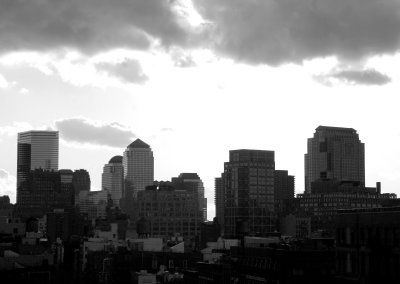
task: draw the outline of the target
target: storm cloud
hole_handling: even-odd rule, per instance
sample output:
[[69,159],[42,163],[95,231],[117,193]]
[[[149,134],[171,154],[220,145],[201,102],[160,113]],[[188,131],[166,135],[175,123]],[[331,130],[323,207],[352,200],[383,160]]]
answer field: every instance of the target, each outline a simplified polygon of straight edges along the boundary
[[212,46],[222,54],[232,57],[237,60],[257,64],[279,65],[285,63],[299,63],[303,60],[319,57],[336,56],[341,60],[360,60],[373,55],[393,53],[399,49],[400,27],[400,1],[396,0],[265,0],[245,1],[241,0],[195,0],[196,6],[205,19],[209,20],[213,25]]
[[86,53],[100,51],[115,48],[122,48],[147,49],[154,38],[166,47],[172,44],[186,45],[188,34],[174,9],[176,1],[156,0],[34,0],[27,1],[22,0],[0,0],[0,31],[1,45],[0,50],[4,52],[20,50],[45,50],[61,48],[74,48]]
[[[174,46],[185,48],[208,48],[220,55],[232,58],[237,61],[253,64],[266,64],[275,66],[287,63],[300,63],[304,60],[320,57],[335,56],[341,61],[358,61],[375,55],[396,53],[399,49],[400,29],[400,0],[253,0],[249,1],[237,0],[192,0],[195,8],[205,21],[196,28],[189,25],[186,14],[178,11],[185,1],[175,0],[0,0],[0,35],[1,41],[0,52],[23,50],[45,51],[55,49],[73,48],[86,53],[94,53],[117,48],[148,50],[156,43],[168,49]],[[180,66],[192,66],[191,60],[176,62]]]
[[350,85],[366,85],[370,86],[375,85],[383,85],[387,84],[391,82],[391,78],[385,74],[382,73],[374,69],[356,70],[349,69],[347,70],[339,70],[332,71],[326,74],[321,74],[313,77],[315,80],[323,84],[328,86],[332,86],[338,83],[342,83]]
[[108,123],[100,123],[91,121],[85,118],[66,118],[55,122],[55,127],[59,130],[61,138],[68,142],[73,142],[78,143],[114,147],[126,147],[136,136],[129,128],[116,122]]
[[345,82],[350,84],[369,85],[383,85],[389,83],[391,80],[391,78],[384,74],[372,69],[365,70],[346,70],[331,74],[330,76],[341,80]]

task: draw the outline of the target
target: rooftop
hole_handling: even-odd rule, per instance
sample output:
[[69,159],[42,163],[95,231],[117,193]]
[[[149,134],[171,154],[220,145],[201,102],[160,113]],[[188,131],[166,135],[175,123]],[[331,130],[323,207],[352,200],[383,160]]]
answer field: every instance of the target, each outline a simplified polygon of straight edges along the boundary
[[122,163],[123,159],[123,157],[119,155],[113,157],[109,160],[109,164],[114,163]]
[[343,131],[356,133],[356,130],[352,128],[339,127],[325,126],[318,126],[316,129],[316,131]]
[[137,139],[129,145],[128,146],[127,148],[150,148],[150,146],[141,140],[139,139]]

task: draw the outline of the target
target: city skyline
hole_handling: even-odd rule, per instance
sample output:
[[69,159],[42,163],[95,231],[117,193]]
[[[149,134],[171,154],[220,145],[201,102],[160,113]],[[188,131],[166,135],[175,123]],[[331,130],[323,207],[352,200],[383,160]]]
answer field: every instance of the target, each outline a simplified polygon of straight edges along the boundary
[[[214,202],[210,202],[210,199],[213,200],[215,199],[214,194],[214,181],[213,179],[212,187],[208,186],[205,188],[206,198],[208,202],[207,211],[209,219],[215,216],[215,206]],[[297,184],[295,181],[295,187],[296,191],[295,192],[296,194],[301,193],[303,193],[305,188],[303,182],[298,177],[297,182]],[[125,150],[131,145],[137,143],[140,147],[140,145],[144,145],[150,149],[150,145],[144,142],[140,139],[136,139],[130,143],[129,144]],[[45,132],[54,133],[54,131],[50,131],[30,130],[32,131],[27,131],[23,133],[41,133]],[[345,129],[349,129],[351,128],[330,127],[332,126],[326,127],[328,126],[319,126],[315,129],[317,130],[322,127],[323,128]],[[385,189],[384,184],[383,186],[383,192],[392,192],[397,193],[396,190],[392,191],[388,190],[390,189]],[[101,187],[97,188],[97,185],[90,190],[94,191],[99,190],[103,190],[103,188]],[[163,162],[157,160],[154,162],[154,166],[156,166],[158,162]],[[192,171],[193,172],[200,172],[201,174],[201,169],[196,170]],[[217,172],[214,177],[211,177],[214,179],[219,176]],[[372,184],[378,180],[374,181],[372,181],[369,185],[368,182],[367,181],[367,186]],[[153,180],[161,180],[163,179],[157,179],[156,175]],[[168,180],[172,177],[167,177],[163,180]],[[276,152],[273,150],[261,150],[263,151],[272,151]],[[111,158],[112,161],[114,157],[115,158],[119,156],[117,154],[116,156]],[[61,149],[59,155],[63,154],[62,153],[62,150]],[[60,169],[64,169],[67,167],[60,167]],[[290,173],[293,174],[296,179],[296,174]],[[101,178],[100,183],[101,184],[103,178]],[[300,177],[304,180],[304,176]],[[290,165],[286,168],[291,168]],[[305,165],[303,160],[303,167]],[[259,150],[261,149],[253,149],[255,150]],[[91,175],[91,179],[93,180],[93,178]],[[12,199],[12,193],[10,196],[11,196]],[[356,131],[358,130],[354,130],[352,131]],[[232,151],[232,149],[228,151]],[[277,161],[278,163],[279,165],[279,161]],[[179,172],[183,172],[185,171],[181,171]],[[123,154],[122,151],[121,154]],[[91,174],[90,171],[89,174]],[[309,139],[311,138],[306,138]],[[111,162],[110,160],[109,163]],[[84,167],[79,167],[82,168]],[[209,193],[212,192],[211,194]]]
[[398,128],[400,76],[397,67],[400,63],[400,3],[394,0],[240,1],[215,0],[169,1],[145,0],[102,2],[87,0],[49,3],[45,0],[2,1],[0,11],[0,107],[0,194],[8,194],[15,200],[17,133],[33,129],[52,129],[60,132],[60,168],[77,169],[84,168],[90,172],[93,189],[101,189],[102,166],[112,157],[120,154],[134,139],[139,138],[152,146],[155,159],[155,179],[166,180],[180,172],[197,172],[204,182],[209,208],[213,199],[214,178],[223,171],[223,162],[227,160],[229,150],[246,148],[276,151],[277,168],[287,170],[297,178],[296,191],[303,192],[305,142],[319,125],[356,128],[366,146],[366,186],[382,181],[382,191],[400,193],[400,132]]

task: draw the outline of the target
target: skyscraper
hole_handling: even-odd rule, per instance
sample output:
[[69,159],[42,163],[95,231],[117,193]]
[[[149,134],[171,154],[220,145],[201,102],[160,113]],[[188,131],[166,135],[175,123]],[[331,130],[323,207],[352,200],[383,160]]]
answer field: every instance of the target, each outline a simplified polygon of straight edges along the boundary
[[58,170],[59,154],[59,135],[58,131],[28,131],[24,132],[18,133],[17,160],[17,203],[18,201],[18,192],[21,184],[27,180],[30,171],[37,169],[50,170]]
[[204,193],[204,186],[202,181],[197,173],[181,173],[178,177],[172,178],[172,185],[175,189],[180,190],[185,190],[194,194],[198,203],[198,210],[202,212],[203,219],[201,220],[206,221],[207,219],[207,200]]
[[251,235],[264,236],[275,229],[274,198],[274,180],[275,164],[273,151],[255,150],[232,150],[230,154],[229,162],[226,162],[224,166],[223,182],[225,198],[224,201],[224,232],[226,237],[236,236],[243,233],[247,233]]
[[215,189],[215,214],[219,224],[224,226],[224,201],[225,197],[224,186],[224,182],[223,184],[224,177],[222,173],[220,177],[215,178],[214,191]]
[[83,169],[79,169],[81,170],[75,170],[73,174],[73,176],[72,183],[75,196],[75,205],[79,207],[80,198],[82,191],[84,196],[86,194],[83,192],[90,192],[91,187],[91,183],[90,176],[88,171]]
[[288,175],[288,171],[284,170],[275,170],[274,185],[275,191],[274,193],[275,201],[285,200],[292,199],[294,198],[295,190],[295,177],[291,175]]
[[305,155],[305,193],[311,193],[311,183],[318,180],[325,179],[341,181],[355,181],[363,185],[365,184],[365,159],[364,144],[360,140],[356,130],[352,128],[346,128],[319,126],[314,134],[314,138],[308,138],[307,151]]
[[123,155],[123,159],[124,177],[126,189],[126,194],[136,195],[137,191],[143,190],[148,186],[152,185],[154,181],[154,160],[153,153],[149,145],[139,139],[137,139],[129,145],[126,149]]
[[123,156],[115,156],[104,166],[102,176],[102,190],[106,190],[111,196],[112,201],[115,206],[120,206],[120,200],[123,195],[124,177]]
[[23,182],[18,192],[18,198],[16,206],[16,215],[23,218],[36,217],[41,217],[47,213],[51,212],[55,209],[62,209],[68,211],[72,211],[74,204],[74,192],[72,182],[73,176],[73,172],[70,170],[50,171],[46,171],[42,169],[37,169],[29,172],[26,181]]

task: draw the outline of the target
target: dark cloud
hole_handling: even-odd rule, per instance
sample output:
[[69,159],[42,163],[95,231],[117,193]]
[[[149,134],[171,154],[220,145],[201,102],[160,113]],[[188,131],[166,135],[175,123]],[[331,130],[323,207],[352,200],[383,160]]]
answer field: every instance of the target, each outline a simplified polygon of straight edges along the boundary
[[356,85],[383,85],[389,83],[392,79],[386,75],[381,73],[376,70],[372,69],[367,69],[365,70],[349,70],[333,71],[328,74],[324,75],[316,76],[315,79],[321,83],[327,85],[332,85],[332,79],[336,79],[343,82],[347,84]]
[[[373,55],[394,53],[399,49],[400,33],[400,1],[396,0],[235,0],[193,0],[196,9],[209,23],[197,28],[190,28],[183,18],[185,14],[177,12],[183,0],[4,0],[0,0],[0,52],[20,50],[44,50],[69,47],[89,53],[116,48],[148,49],[155,40],[170,51],[171,46],[188,47],[204,47],[213,49],[222,55],[231,57],[236,60],[256,64],[278,65],[289,62],[301,63],[303,60],[317,57],[336,56],[343,60],[358,60]],[[193,66],[193,59],[189,57],[176,57],[176,66]]]
[[332,74],[332,77],[337,78],[351,84],[372,85],[383,85],[389,83],[391,80],[391,78],[384,74],[372,69],[367,69],[369,70],[347,70],[339,72],[335,74]]
[[85,144],[90,144],[114,147],[125,147],[137,136],[132,131],[125,126],[115,122],[106,124],[96,124],[84,118],[68,118],[66,119],[55,121],[55,126],[60,132],[61,138],[68,142],[75,142]]
[[250,1],[236,0],[194,0],[195,5],[204,18],[210,21],[214,26],[212,38],[214,48],[223,54],[245,62],[258,63],[266,63],[272,65],[277,65],[287,62],[299,62],[303,60],[317,57],[336,56],[343,60],[358,60],[372,55],[395,52],[399,49],[400,27],[400,1],[396,0],[271,0],[254,0]]
[[185,28],[179,23],[179,19],[174,10],[175,1],[163,0],[35,0],[0,0],[0,34],[1,42],[0,51],[31,50],[43,50],[68,47],[75,48],[85,52],[92,52],[114,48],[126,47],[140,49],[144,49],[150,46],[150,36],[166,46],[173,44],[186,44],[188,40],[188,34]]
[[96,65],[97,69],[102,70],[110,74],[110,75],[118,78],[124,82],[132,83],[136,83],[140,84],[145,82],[149,79],[143,72],[140,63],[136,60],[128,59],[124,61],[119,63],[101,63]]

